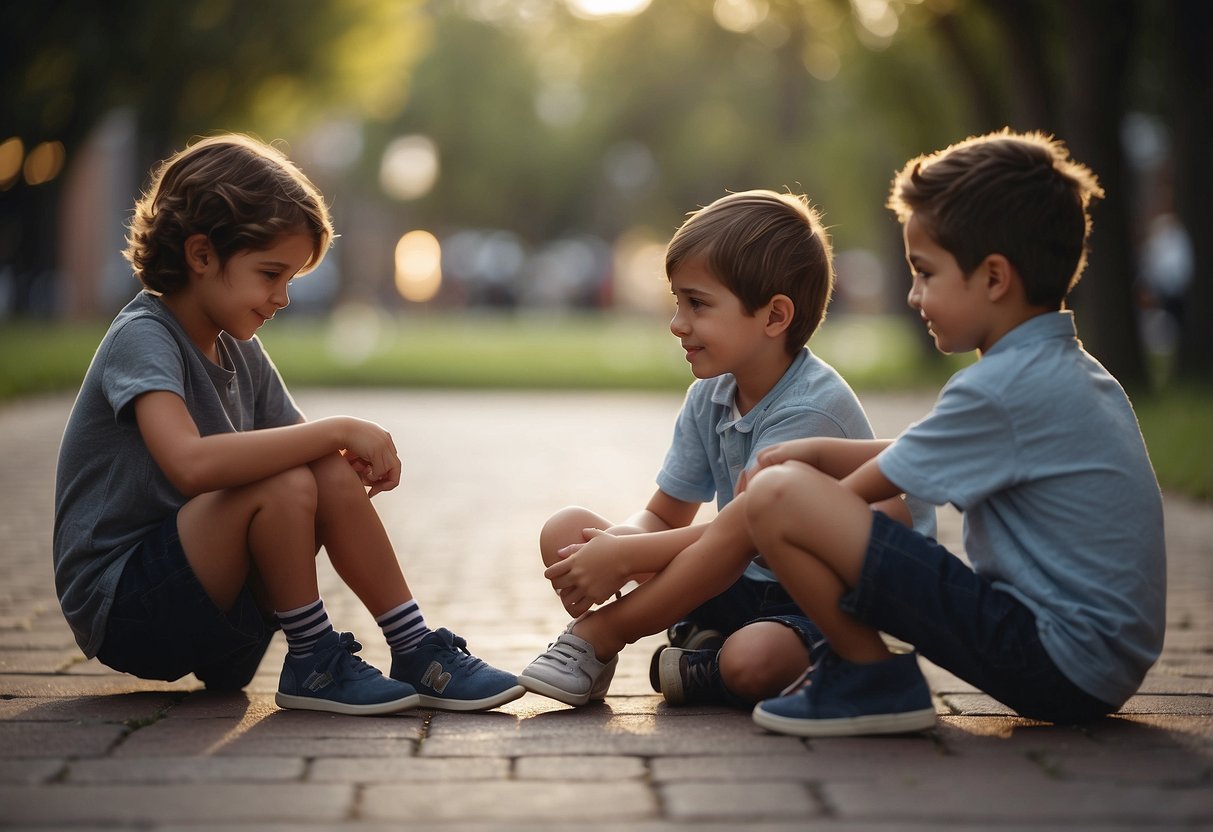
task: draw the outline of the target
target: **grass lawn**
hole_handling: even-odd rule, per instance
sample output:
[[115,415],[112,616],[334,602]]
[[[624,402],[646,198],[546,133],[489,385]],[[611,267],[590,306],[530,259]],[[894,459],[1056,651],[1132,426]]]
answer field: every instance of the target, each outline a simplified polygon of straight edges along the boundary
[[[274,322],[260,334],[289,386],[384,386],[535,389],[648,389],[683,390],[692,379],[682,354],[663,321],[655,318],[546,314],[383,317],[368,312],[338,315],[329,321],[303,319]],[[857,390],[934,389],[973,357],[941,359],[923,351],[919,333],[902,318],[831,317],[812,341],[812,350],[835,366]],[[1213,388],[1169,391],[1135,397],[1135,404],[1162,488],[1213,501]],[[26,394],[76,389],[106,324],[7,323],[0,330],[0,400]]]

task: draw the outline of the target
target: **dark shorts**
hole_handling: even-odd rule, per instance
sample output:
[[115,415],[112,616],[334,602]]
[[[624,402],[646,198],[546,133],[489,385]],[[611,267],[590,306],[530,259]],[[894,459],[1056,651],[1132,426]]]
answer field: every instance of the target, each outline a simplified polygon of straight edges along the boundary
[[914,645],[920,654],[1025,716],[1058,723],[1086,722],[1117,710],[1074,685],[1054,663],[1041,642],[1033,612],[1011,594],[997,589],[944,547],[876,511],[859,587],[843,596],[839,607],[868,625]]
[[111,668],[143,678],[172,681],[193,672],[212,689],[239,689],[250,681],[278,625],[263,616],[248,585],[242,589],[231,609],[224,612],[211,600],[193,572],[180,543],[175,513],[139,544],[125,565],[115,594],[98,659]]
[[719,630],[726,638],[746,625],[762,621],[771,621],[782,624],[796,632],[811,653],[825,643],[824,636],[779,583],[754,579],[743,576],[725,591],[693,610],[687,617],[702,628]]

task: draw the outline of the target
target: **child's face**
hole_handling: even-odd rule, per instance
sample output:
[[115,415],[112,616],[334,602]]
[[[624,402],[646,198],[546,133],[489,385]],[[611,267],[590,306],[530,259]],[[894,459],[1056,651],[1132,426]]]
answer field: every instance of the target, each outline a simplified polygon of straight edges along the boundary
[[953,255],[931,238],[916,217],[912,216],[904,225],[903,234],[906,256],[911,268],[912,284],[907,300],[910,307],[918,311],[934,340],[938,350],[943,353],[957,353],[986,348],[989,331],[987,312],[989,305],[982,280],[975,275],[966,277]]
[[727,372],[743,378],[747,371],[762,372],[771,346],[770,339],[765,336],[763,315],[748,315],[738,297],[716,278],[701,258],[693,258],[679,265],[670,276],[671,289],[677,304],[676,312],[670,323],[671,332],[680,340],[693,373],[698,378],[711,378]]
[[288,286],[297,272],[307,264],[313,253],[311,236],[300,233],[280,236],[268,249],[238,252],[229,258],[222,271],[214,270],[201,285],[200,301],[214,326],[240,340],[247,340],[280,309],[289,305]]

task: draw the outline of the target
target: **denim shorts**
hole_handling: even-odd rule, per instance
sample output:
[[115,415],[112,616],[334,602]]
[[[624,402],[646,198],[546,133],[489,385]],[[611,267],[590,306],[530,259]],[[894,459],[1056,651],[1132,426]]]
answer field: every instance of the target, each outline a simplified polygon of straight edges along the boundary
[[798,606],[781,584],[771,581],[756,580],[743,575],[725,591],[696,608],[686,617],[702,628],[719,630],[726,638],[748,624],[764,621],[772,621],[790,627],[800,638],[812,655],[814,648],[820,649],[825,641],[823,634]]
[[872,529],[859,586],[842,597],[839,608],[870,626],[914,645],[921,655],[1027,717],[1058,723],[1088,722],[1117,709],[1076,687],[1057,667],[1041,643],[1033,612],[1012,595],[998,589],[942,546],[878,512],[873,512]]
[[143,678],[172,681],[192,672],[211,689],[239,690],[251,679],[278,625],[272,620],[267,620],[260,610],[247,583],[230,609],[224,612],[210,599],[187,561],[177,531],[177,518],[175,513],[139,543],[124,566],[107,621],[106,632],[97,658],[108,667]]

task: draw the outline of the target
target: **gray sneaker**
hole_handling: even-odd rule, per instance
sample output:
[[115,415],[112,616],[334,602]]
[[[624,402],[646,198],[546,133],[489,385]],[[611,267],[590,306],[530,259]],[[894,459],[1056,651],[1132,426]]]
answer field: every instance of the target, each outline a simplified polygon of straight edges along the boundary
[[605,662],[598,661],[593,647],[586,641],[566,631],[526,668],[518,677],[518,682],[528,690],[574,706],[582,706],[593,700],[602,700],[607,693],[617,665],[618,655]]

